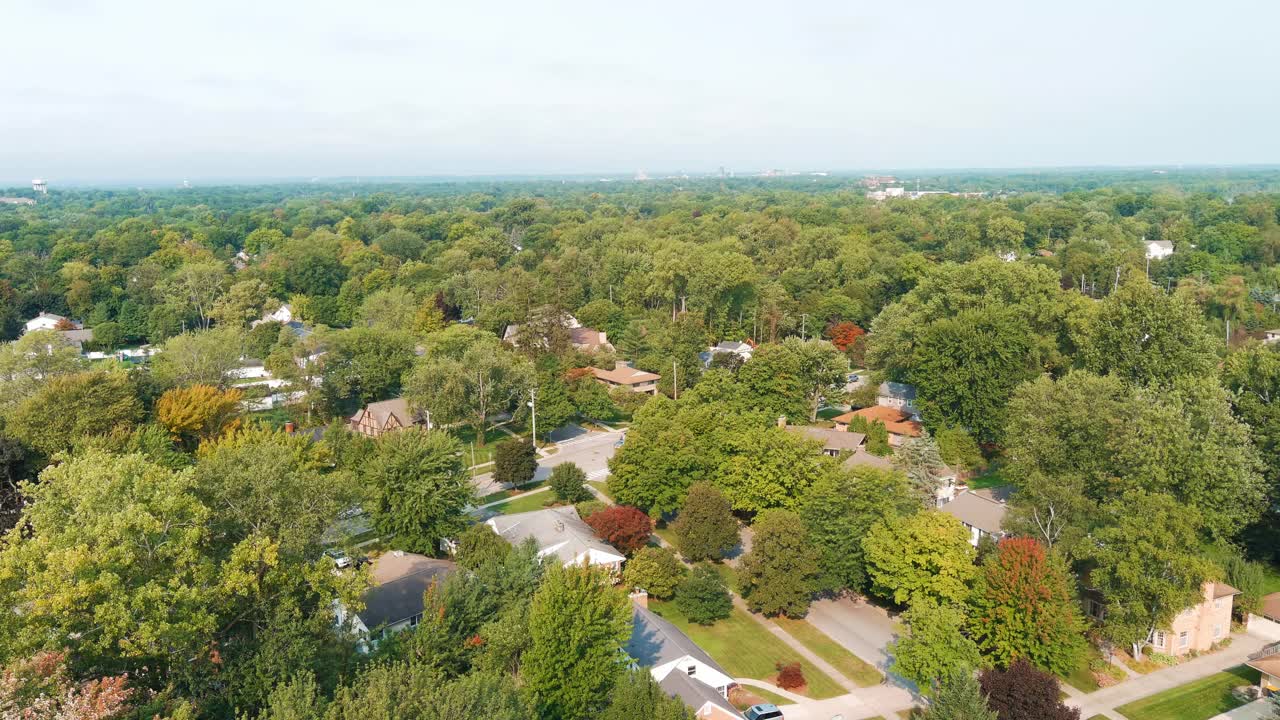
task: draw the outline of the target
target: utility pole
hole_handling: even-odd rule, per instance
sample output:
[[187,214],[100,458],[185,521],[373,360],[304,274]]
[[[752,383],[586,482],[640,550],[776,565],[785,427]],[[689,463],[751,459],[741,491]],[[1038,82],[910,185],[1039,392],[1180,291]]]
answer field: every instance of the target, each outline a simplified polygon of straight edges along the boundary
[[802,340],[807,340],[807,313],[802,313]]
[[530,388],[530,399],[527,404],[532,409],[532,422],[533,444],[535,451],[535,456],[537,451],[536,414],[536,388]]
[[678,362],[673,360],[673,399],[678,401]]

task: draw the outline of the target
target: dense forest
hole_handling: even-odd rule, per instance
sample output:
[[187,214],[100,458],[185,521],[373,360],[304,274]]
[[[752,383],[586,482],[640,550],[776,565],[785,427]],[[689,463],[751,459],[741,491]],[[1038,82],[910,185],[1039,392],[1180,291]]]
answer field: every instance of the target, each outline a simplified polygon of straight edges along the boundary
[[[1014,486],[1009,530],[1052,555],[1053,584],[1087,573],[1114,598],[1131,597],[1098,632],[1117,647],[1139,643],[1212,577],[1237,585],[1254,604],[1280,558],[1280,354],[1265,335],[1280,326],[1280,170],[1168,170],[921,174],[921,187],[942,193],[873,201],[857,176],[653,180],[312,184],[151,190],[55,189],[32,205],[0,205],[0,510],[6,530],[0,557],[0,659],[6,667],[0,703],[54,697],[103,708],[98,717],[364,718],[405,716],[641,720],[685,717],[638,672],[565,674],[557,607],[595,607],[583,642],[604,653],[629,633],[629,609],[583,571],[541,567],[529,547],[495,548],[471,528],[467,452],[489,452],[495,416],[527,421],[529,389],[537,388],[539,438],[572,418],[629,424],[628,438],[611,462],[611,496],[671,527],[709,492],[761,537],[804,538],[786,553],[800,568],[748,562],[739,586],[753,610],[802,616],[813,594],[864,592],[923,616],[967,604],[972,586],[991,581],[1005,546],[939,559],[966,567],[949,587],[928,578],[905,588],[902,542],[948,534],[921,505],[939,460],[967,474],[996,473]],[[355,607],[368,579],[334,572],[322,555],[334,518],[358,504],[408,551],[439,555],[439,539],[465,534],[461,572],[429,596],[427,620],[366,656],[332,630],[334,601]],[[926,440],[899,454],[902,473],[847,472],[777,422],[818,422],[821,408],[872,404],[880,380],[915,386]],[[342,420],[369,403],[403,396],[447,429],[373,441],[343,429]],[[951,623],[976,645],[959,667],[1005,666],[1018,657],[1062,673],[1082,655],[1076,641],[1008,654],[974,625],[982,607]],[[621,359],[661,376],[656,397],[604,390],[587,371]],[[245,409],[254,392],[231,379],[254,358],[289,390],[289,403],[259,413]],[[557,319],[566,314],[606,334],[612,349],[577,349]],[[746,364],[705,355],[719,341],[747,341],[756,351]],[[1154,589],[1116,570],[1128,562],[1175,578]],[[61,345],[51,335],[79,324],[94,331],[82,349]],[[46,312],[72,325],[27,333],[24,323]],[[872,379],[861,393],[843,393],[851,369]],[[285,304],[296,322],[260,321]],[[328,427],[321,440],[281,429]],[[141,358],[116,351],[144,346],[159,350]],[[922,687],[941,675],[918,669]]]

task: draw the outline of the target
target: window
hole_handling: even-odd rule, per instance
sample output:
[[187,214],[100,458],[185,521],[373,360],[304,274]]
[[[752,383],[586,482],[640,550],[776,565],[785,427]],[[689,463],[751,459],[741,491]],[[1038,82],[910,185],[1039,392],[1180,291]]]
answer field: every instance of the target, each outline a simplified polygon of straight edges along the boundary
[[696,671],[696,665],[690,664],[687,669],[688,676],[693,677]]
[[1213,638],[1216,639],[1220,638],[1222,635],[1222,624],[1215,624],[1213,627]]
[[1188,647],[1189,643],[1189,634],[1186,630],[1179,633],[1179,648],[1184,648]]
[[415,615],[410,618],[409,623],[410,627],[417,627],[420,623],[422,619],[423,615],[420,613]]
[[1096,600],[1089,597],[1088,601],[1087,610],[1089,615],[1099,620],[1103,619],[1104,615],[1104,608],[1103,604]]
[[1217,609],[1221,609],[1222,607],[1222,603],[1221,599],[1215,599],[1214,602],[1214,608]]
[[1166,645],[1166,633],[1163,631],[1153,631],[1149,637],[1149,641],[1153,648],[1159,650],[1165,649]]

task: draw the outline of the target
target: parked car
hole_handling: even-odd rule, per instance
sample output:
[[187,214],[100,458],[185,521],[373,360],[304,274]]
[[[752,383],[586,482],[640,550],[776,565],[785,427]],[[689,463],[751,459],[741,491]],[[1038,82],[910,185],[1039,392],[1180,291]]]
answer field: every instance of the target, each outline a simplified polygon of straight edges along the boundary
[[776,705],[770,704],[759,704],[750,707],[744,713],[746,720],[783,720],[783,714]]
[[324,555],[332,559],[336,568],[343,569],[351,566],[352,562],[349,556],[342,550],[335,548],[325,550]]
[[856,383],[860,381],[860,377],[857,373],[852,373],[847,376],[847,383]]

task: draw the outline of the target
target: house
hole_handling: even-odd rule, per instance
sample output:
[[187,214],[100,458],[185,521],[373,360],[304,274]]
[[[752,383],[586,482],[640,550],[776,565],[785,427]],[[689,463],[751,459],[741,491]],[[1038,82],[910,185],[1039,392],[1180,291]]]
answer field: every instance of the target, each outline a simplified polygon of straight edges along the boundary
[[83,355],[85,351],[83,347],[85,343],[92,343],[94,337],[92,329],[79,329],[58,331],[58,335],[69,345],[76,348],[79,353]]
[[440,583],[456,569],[453,562],[400,551],[391,551],[376,558],[371,567],[372,585],[363,597],[365,608],[357,613],[349,613],[340,604],[337,608],[337,626],[347,628],[361,639],[361,650],[366,653],[370,649],[364,639],[376,640],[409,627],[416,627],[422,618],[424,607],[424,593],[434,585]]
[[[606,332],[583,326],[576,317],[567,312],[560,312],[559,323],[568,332],[570,345],[575,349],[583,352],[594,353],[602,351],[613,352],[615,347],[608,341]],[[522,343],[532,340],[532,344],[537,347],[544,347],[548,344],[546,338],[524,338],[522,332],[527,326],[517,324],[509,324],[504,329],[502,340],[516,348]],[[545,314],[538,318],[539,323],[545,319]]]
[[250,323],[251,328],[267,322],[276,322],[290,328],[299,339],[308,337],[312,331],[300,320],[296,319],[290,304],[284,303],[272,312],[266,313],[261,318]]
[[353,415],[348,420],[348,426],[352,431],[376,438],[387,432],[391,432],[411,427],[419,427],[429,430],[433,428],[429,412],[418,413],[411,410],[406,399],[401,398],[392,399],[371,403]]
[[1261,673],[1258,686],[1264,696],[1269,696],[1280,692],[1280,643],[1271,643],[1260,650],[1250,655],[1245,665]]
[[1273,329],[1263,331],[1263,337],[1262,342],[1265,344],[1272,344],[1280,341],[1280,329]]
[[905,440],[921,436],[922,432],[922,425],[909,414],[899,409],[880,404],[847,413],[834,417],[833,421],[837,430],[848,431],[854,417],[860,417],[868,423],[881,422],[888,432],[890,445],[895,447],[902,444]]
[[657,395],[657,383],[661,376],[657,374],[636,369],[627,361],[617,361],[613,370],[607,370],[591,367],[590,371],[596,379],[611,390],[618,387],[625,387],[634,392]]
[[785,417],[780,417],[777,424],[788,431],[822,443],[822,453],[832,457],[837,457],[845,452],[856,452],[863,444],[865,438],[864,434],[844,430],[809,426],[787,425]]
[[900,410],[913,416],[918,414],[914,405],[917,395],[915,387],[909,384],[893,382],[882,382],[878,388],[877,405]]
[[82,329],[82,325],[63,316],[51,313],[41,312],[35,317],[25,323],[25,332],[30,332],[40,330],[59,330]]
[[514,546],[532,538],[538,548],[539,558],[554,557],[565,566],[584,564],[606,568],[613,575],[619,574],[625,556],[613,547],[596,537],[592,528],[581,519],[574,507],[566,506],[508,515],[500,515],[485,521],[496,533]]
[[1165,258],[1173,254],[1174,248],[1172,241],[1163,240],[1161,241],[1146,241],[1145,246],[1145,252],[1147,260],[1157,260]]
[[676,697],[693,709],[698,720],[741,720],[741,716],[727,699],[730,688],[736,684],[728,673],[686,635],[673,625],[648,609],[646,600],[639,598],[633,607],[633,632],[625,650],[637,666],[648,666],[652,677],[669,696]]
[[[1170,655],[1184,655],[1193,651],[1202,652],[1212,649],[1213,645],[1229,636],[1234,598],[1240,591],[1222,582],[1205,581],[1201,586],[1202,598],[1200,602],[1186,608],[1175,617],[1166,628],[1153,631],[1146,640],[1152,651]],[[1085,613],[1097,620],[1105,619],[1105,600],[1097,590],[1090,588],[1084,592]]]
[[881,470],[891,470],[895,468],[891,458],[878,456],[866,450],[865,446],[859,446],[851,455],[842,462],[841,467],[847,470],[857,467],[869,467]]
[[735,356],[743,362],[749,361],[753,355],[754,347],[750,344],[746,342],[732,341],[722,341],[716,345],[709,347],[705,353],[700,353],[700,357],[704,358],[704,364],[709,366],[712,359],[717,355],[725,354]]
[[1006,251],[998,254],[1001,260],[1007,263],[1017,261],[1018,256],[1015,252],[1011,251]]
[[989,537],[997,541],[1005,536],[1003,524],[1007,511],[1007,501],[1010,494],[1010,488],[1006,486],[1001,488],[969,490],[955,494],[953,499],[940,505],[942,511],[958,519],[970,532],[970,544],[977,547],[983,537]]

